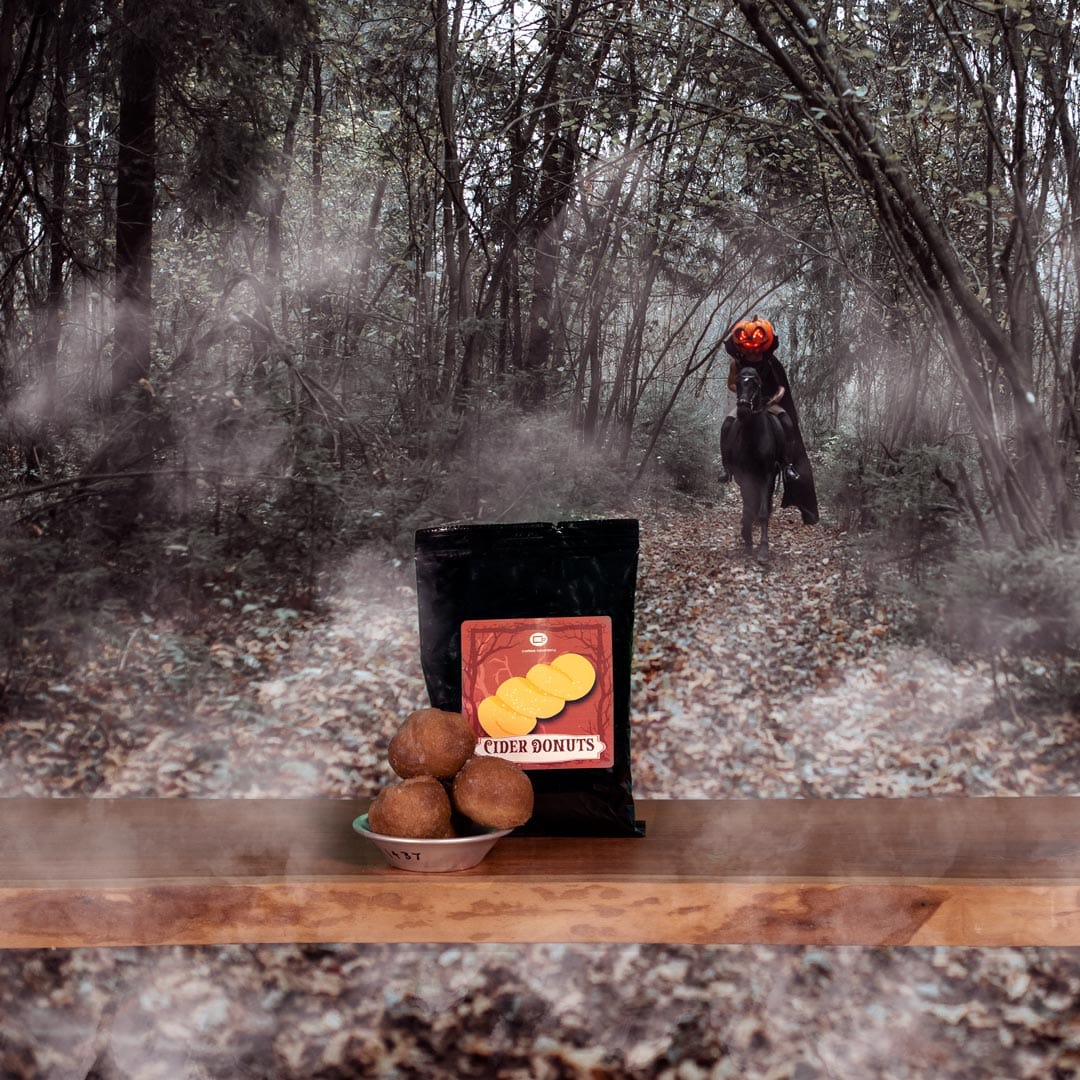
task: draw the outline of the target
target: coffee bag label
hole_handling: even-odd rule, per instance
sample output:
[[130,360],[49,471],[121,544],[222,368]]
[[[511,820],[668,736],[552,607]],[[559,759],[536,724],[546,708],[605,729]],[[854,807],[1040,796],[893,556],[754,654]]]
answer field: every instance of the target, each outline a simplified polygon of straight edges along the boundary
[[611,620],[607,615],[536,619],[468,620],[461,625],[462,709],[478,736],[476,753],[504,757],[528,769],[607,768],[612,766],[614,729]]

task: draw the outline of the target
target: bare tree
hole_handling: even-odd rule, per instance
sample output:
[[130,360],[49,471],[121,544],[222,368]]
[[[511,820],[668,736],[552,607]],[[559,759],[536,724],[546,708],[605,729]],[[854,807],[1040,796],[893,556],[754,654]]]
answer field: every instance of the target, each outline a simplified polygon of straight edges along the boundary
[[157,175],[157,103],[159,62],[152,30],[155,17],[154,5],[145,0],[126,0],[120,14],[120,47],[116,220],[115,288],[117,311],[111,385],[112,400],[119,402],[138,381],[147,379],[150,373],[153,325],[152,294],[154,204]]
[[[1028,234],[1039,212],[1028,188],[1026,134],[1015,133],[1011,152],[999,147],[1012,180],[1013,232],[1001,249],[1000,275],[1010,326],[1001,326],[948,227],[868,104],[868,88],[852,80],[842,54],[832,43],[830,31],[801,0],[736,0],[760,47],[785,76],[828,147],[854,171],[908,283],[928,309],[945,340],[947,354],[962,388],[989,474],[995,505],[1008,528],[1021,543],[1071,535],[1074,530],[1073,512],[1058,450],[1039,405],[1032,378],[1032,342],[1026,328],[1037,272],[1030,259],[1032,237]],[[1014,454],[994,413],[993,386],[998,377],[1008,386],[1020,444]],[[1012,104],[1019,109],[1016,128],[1026,125],[1026,73],[1022,50],[1007,51],[1015,92]],[[984,114],[983,139],[995,142],[994,113]],[[1006,35],[1010,32],[1009,14],[1004,13]]]

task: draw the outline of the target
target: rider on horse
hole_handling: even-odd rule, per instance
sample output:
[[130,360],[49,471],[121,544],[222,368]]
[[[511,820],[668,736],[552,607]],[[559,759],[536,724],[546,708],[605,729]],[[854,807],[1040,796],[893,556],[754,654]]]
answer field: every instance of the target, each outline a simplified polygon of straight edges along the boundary
[[[784,497],[781,506],[796,505],[800,510],[805,524],[815,524],[818,519],[817,498],[811,469],[799,428],[797,411],[785,370],[775,354],[777,339],[771,322],[755,317],[737,322],[724,344],[731,358],[727,387],[734,393],[739,370],[751,365],[760,376],[768,410],[778,421],[784,436],[783,476],[784,480]],[[730,435],[736,419],[734,411],[725,418],[721,432],[722,482],[731,481]]]

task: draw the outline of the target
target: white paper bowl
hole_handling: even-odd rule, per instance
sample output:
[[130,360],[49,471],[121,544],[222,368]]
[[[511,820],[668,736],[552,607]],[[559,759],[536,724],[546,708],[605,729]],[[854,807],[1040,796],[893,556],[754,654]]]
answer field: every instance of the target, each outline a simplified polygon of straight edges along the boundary
[[513,830],[487,830],[474,835],[444,839],[409,839],[389,836],[372,832],[368,826],[368,816],[365,812],[353,821],[354,830],[372,842],[380,850],[390,867],[417,872],[445,872],[469,869],[481,862],[499,839]]

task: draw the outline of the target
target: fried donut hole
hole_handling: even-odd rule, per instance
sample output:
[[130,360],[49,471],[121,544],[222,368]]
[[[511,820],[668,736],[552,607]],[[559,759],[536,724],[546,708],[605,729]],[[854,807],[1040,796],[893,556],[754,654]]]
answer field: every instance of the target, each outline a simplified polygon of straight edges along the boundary
[[433,708],[426,708],[415,712],[408,716],[390,742],[388,751],[389,765],[399,777],[408,778],[425,775],[445,779],[453,778],[475,751],[476,737],[469,723],[462,714]]
[[368,825],[372,832],[389,836],[414,839],[445,839],[455,836],[451,821],[451,804],[445,789],[438,779],[428,776],[417,776],[388,786],[382,789],[370,807],[368,813]]
[[452,793],[454,806],[462,814],[477,824],[487,828],[500,829],[514,828],[526,823],[533,813],[534,795],[531,781],[520,767],[506,759],[486,756],[474,756],[468,760],[454,779]]

